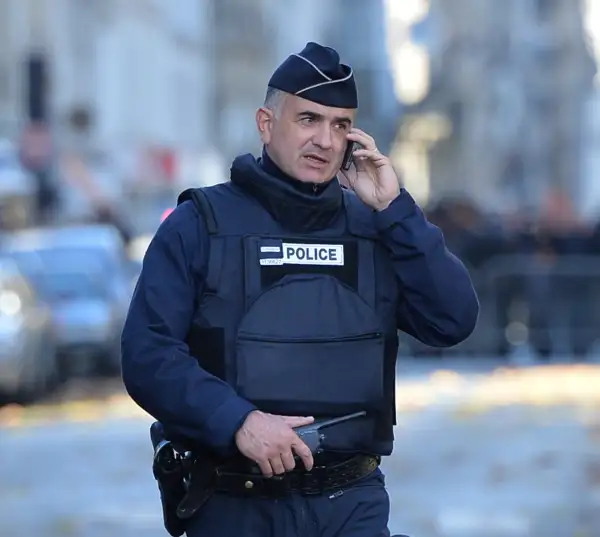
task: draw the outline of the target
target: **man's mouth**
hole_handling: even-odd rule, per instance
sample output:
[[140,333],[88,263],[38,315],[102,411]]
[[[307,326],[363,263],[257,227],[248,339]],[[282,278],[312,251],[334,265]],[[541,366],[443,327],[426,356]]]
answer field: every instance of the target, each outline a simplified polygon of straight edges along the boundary
[[323,157],[320,156],[316,154],[308,154],[304,156],[306,157],[305,158],[311,162],[318,165],[323,165],[328,164],[329,161]]

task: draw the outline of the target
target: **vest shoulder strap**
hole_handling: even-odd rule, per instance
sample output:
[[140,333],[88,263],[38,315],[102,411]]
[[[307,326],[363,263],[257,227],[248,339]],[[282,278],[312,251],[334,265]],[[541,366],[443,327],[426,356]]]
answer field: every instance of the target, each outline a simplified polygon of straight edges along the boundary
[[177,199],[177,205],[189,200],[193,202],[198,212],[202,217],[205,223],[206,229],[210,236],[218,233],[218,225],[213,208],[203,188],[191,188],[182,192]]
[[184,191],[178,196],[177,205],[189,200],[192,201],[204,223],[204,227],[209,236],[209,241],[206,265],[206,272],[205,279],[207,292],[215,292],[218,287],[219,278],[223,259],[223,242],[212,239],[218,235],[218,225],[212,205],[209,200],[208,196],[203,188],[191,188]]

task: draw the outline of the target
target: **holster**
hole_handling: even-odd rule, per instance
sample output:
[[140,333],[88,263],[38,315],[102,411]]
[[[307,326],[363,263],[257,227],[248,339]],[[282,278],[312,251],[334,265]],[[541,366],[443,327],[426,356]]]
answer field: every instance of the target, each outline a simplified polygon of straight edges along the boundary
[[153,465],[153,472],[158,484],[162,508],[164,525],[168,533],[174,537],[179,537],[185,533],[185,523],[177,515],[177,507],[186,494],[184,483],[184,475],[182,469],[177,469],[170,471],[161,468],[160,464],[155,461]]
[[188,451],[175,446],[165,438],[164,431],[160,422],[154,422],[151,427],[151,438],[154,449],[153,474],[158,484],[165,528],[172,537],[179,537],[185,533],[187,520],[193,516],[208,499],[214,491],[215,466],[210,458],[203,456],[198,452]]

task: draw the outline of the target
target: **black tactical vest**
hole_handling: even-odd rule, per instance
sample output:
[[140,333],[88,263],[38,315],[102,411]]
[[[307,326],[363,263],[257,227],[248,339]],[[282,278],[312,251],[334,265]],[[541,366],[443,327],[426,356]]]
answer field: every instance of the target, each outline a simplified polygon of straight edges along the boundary
[[343,216],[337,231],[326,230],[305,235],[289,235],[261,205],[232,182],[202,189],[190,189],[180,195],[178,203],[191,199],[195,203],[210,237],[209,261],[206,270],[206,289],[197,300],[197,312],[188,339],[190,351],[204,369],[232,385],[239,395],[254,403],[263,411],[286,415],[329,417],[365,410],[368,417],[338,426],[328,434],[327,449],[343,451],[366,451],[385,455],[391,453],[395,418],[395,366],[398,342],[395,318],[399,292],[388,254],[378,240],[372,221],[372,212],[353,193],[345,191]]

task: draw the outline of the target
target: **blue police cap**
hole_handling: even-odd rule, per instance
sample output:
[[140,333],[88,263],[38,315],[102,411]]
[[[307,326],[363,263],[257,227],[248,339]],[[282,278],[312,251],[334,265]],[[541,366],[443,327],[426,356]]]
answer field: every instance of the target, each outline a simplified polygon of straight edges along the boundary
[[274,72],[268,84],[271,87],[329,107],[353,109],[358,108],[358,95],[352,68],[340,63],[339,54],[332,48],[323,46],[310,41],[300,53],[290,55]]

